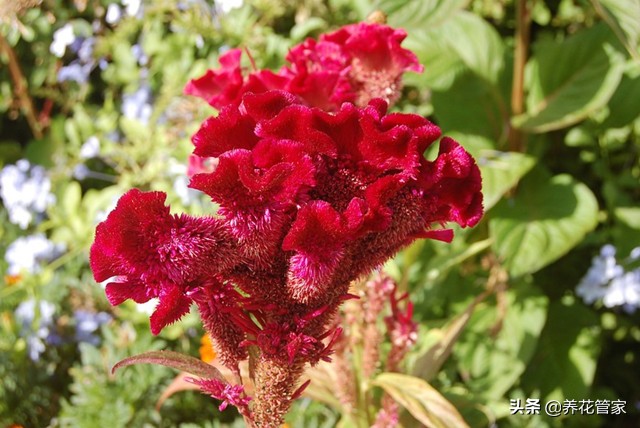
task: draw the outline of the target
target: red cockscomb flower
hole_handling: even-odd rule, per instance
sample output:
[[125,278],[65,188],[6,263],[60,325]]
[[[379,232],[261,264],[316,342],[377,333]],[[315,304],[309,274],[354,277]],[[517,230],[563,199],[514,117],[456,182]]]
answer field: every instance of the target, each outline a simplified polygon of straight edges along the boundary
[[364,107],[373,98],[381,98],[391,105],[399,98],[402,85],[402,75],[407,71],[422,72],[422,67],[414,54],[400,45],[407,35],[403,30],[393,29],[385,25],[369,23],[360,23],[345,26],[334,32],[320,36],[319,40],[309,39],[291,49],[286,58],[289,64],[276,73],[266,70],[244,71],[241,66],[242,51],[238,49],[230,50],[220,57],[220,69],[207,71],[203,76],[192,80],[186,85],[184,92],[202,98],[218,110],[228,106],[238,106],[246,92],[260,93],[275,89],[285,90],[298,97],[303,104],[331,111],[338,110],[345,101]]

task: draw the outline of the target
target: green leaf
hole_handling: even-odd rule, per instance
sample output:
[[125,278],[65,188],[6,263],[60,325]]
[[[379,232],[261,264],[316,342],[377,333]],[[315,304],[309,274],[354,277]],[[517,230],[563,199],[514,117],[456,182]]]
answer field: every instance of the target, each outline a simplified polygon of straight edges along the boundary
[[609,43],[613,37],[605,25],[598,25],[588,30],[584,30],[563,42],[545,40],[535,45],[533,58],[528,65],[527,73],[529,77],[528,81],[527,112],[512,119],[513,126],[529,132],[540,133],[567,127],[587,118],[590,114],[606,105],[620,82],[624,68],[624,61],[621,54],[613,49]]
[[614,212],[616,217],[617,218],[631,228],[640,230],[640,208],[636,207],[617,207]]
[[494,208],[493,217],[490,221],[490,233],[494,240],[494,250],[513,277],[535,272],[561,257],[583,240],[586,234],[597,226],[598,202],[588,187],[567,175],[558,175],[547,181],[535,180],[524,181],[515,198],[503,201]]
[[504,46],[498,33],[487,21],[472,13],[463,11],[456,14],[440,31],[444,33],[448,40],[450,46],[459,56],[467,67],[475,73],[492,83],[496,83],[503,67]]
[[536,159],[528,155],[514,152],[482,151],[477,159],[481,172],[483,185],[484,205],[486,211],[492,208],[500,199],[503,195],[517,184],[523,176],[527,174],[536,163]]
[[597,11],[611,28],[629,51],[635,58],[638,58],[638,43],[640,40],[640,3],[636,0],[592,0]]
[[431,329],[429,332],[430,337],[437,336],[435,343],[417,360],[413,369],[413,374],[427,380],[431,380],[438,372],[451,353],[455,344],[471,317],[477,305],[487,297],[487,293],[483,293],[475,298],[462,314],[457,316],[442,329]]
[[437,121],[446,134],[453,130],[463,134],[476,135],[484,137],[491,141],[497,142],[501,140],[505,134],[506,108],[504,99],[497,87],[481,77],[468,71],[456,76],[450,88],[446,91],[433,91],[432,100]]
[[524,282],[516,282],[504,293],[504,307],[501,309],[495,305],[484,303],[478,305],[465,330],[455,345],[454,354],[460,372],[468,379],[467,386],[474,393],[489,401],[502,399],[503,395],[520,379],[535,351],[539,335],[545,323],[548,300],[538,288]]
[[631,123],[640,116],[640,104],[638,101],[640,98],[640,64],[636,63],[629,68],[628,72],[624,74],[617,89],[612,96],[608,103],[609,115],[598,127],[605,129],[608,128],[619,128],[627,125]]
[[419,1],[411,0],[380,0],[376,2],[376,7],[388,15],[388,22],[390,26],[407,29],[410,34],[413,29],[431,28],[444,25],[448,20],[469,3],[469,0],[423,0]]
[[549,309],[548,320],[542,333],[536,354],[529,364],[526,372],[523,376],[523,388],[530,393],[537,392],[545,401],[553,399],[559,400],[570,399],[578,400],[587,398],[593,381],[599,352],[599,332],[593,328],[600,323],[595,313],[572,299],[564,299],[552,303]]
[[407,409],[411,415],[423,424],[429,427],[468,427],[466,422],[452,404],[424,380],[408,375],[397,373],[382,373],[374,379],[372,383],[384,389],[394,400]]
[[136,364],[143,363],[161,365],[183,371],[202,378],[209,379],[217,379],[225,383],[228,383],[220,371],[213,366],[202,361],[194,357],[172,351],[165,350],[163,351],[150,351],[130,357],[124,359],[115,364],[112,369],[113,374],[120,368]]
[[437,28],[421,28],[411,32],[403,44],[404,47],[414,52],[418,58],[419,62],[424,65],[424,71],[421,73],[407,73],[403,76],[404,82],[408,85],[412,85],[418,87],[427,87],[436,90],[446,91],[453,83],[457,75],[463,72],[466,68],[460,57],[452,50],[448,38]]

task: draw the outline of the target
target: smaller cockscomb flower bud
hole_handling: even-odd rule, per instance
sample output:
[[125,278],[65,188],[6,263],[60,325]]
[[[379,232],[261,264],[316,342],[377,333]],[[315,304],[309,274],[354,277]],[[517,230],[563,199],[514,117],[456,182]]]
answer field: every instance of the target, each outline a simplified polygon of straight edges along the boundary
[[360,23],[342,28],[347,34],[326,35],[327,40],[334,38],[338,40],[344,39],[344,49],[351,57],[351,67],[349,71],[349,78],[353,91],[358,95],[354,104],[365,106],[371,99],[381,98],[393,105],[399,98],[402,87],[402,74],[406,71],[422,72],[423,68],[414,53],[400,46],[407,35],[404,30],[394,29],[385,25],[365,23]]
[[217,70],[208,70],[203,76],[189,81],[183,90],[186,95],[193,95],[203,99],[215,108],[219,110],[226,106],[240,104],[243,95],[248,92],[263,92],[273,89],[279,89],[283,87],[287,79],[265,70],[251,73],[246,76],[241,66],[242,49],[232,49],[220,56],[219,61],[221,68]]
[[159,192],[142,192],[134,188],[121,198],[115,210],[110,213],[106,220],[98,225],[94,243],[91,248],[90,259],[95,280],[99,282],[114,278],[106,287],[106,294],[111,304],[117,305],[128,299],[143,303],[153,298],[159,298],[159,303],[151,317],[151,330],[157,335],[163,327],[176,321],[188,312],[193,293],[201,284],[204,279],[232,266],[236,262],[229,257],[233,249],[233,243],[229,234],[219,220],[208,217],[196,218],[185,215],[171,215],[168,207],[164,205],[166,194]]
[[[408,300],[408,294],[406,293],[399,297],[393,292],[390,297],[391,314],[384,320],[387,327],[387,331],[390,338],[392,346],[387,358],[387,371],[398,371],[399,364],[409,350],[417,340],[417,332],[418,324],[412,320],[413,314],[413,303]],[[400,305],[403,301],[407,301],[405,307],[401,309]]]
[[218,379],[202,379],[190,377],[186,377],[185,380],[198,386],[203,393],[207,394],[216,399],[222,401],[218,409],[223,412],[229,405],[233,405],[239,410],[241,414],[250,414],[248,406],[252,398],[245,394],[244,387],[241,385],[235,385],[227,384]]
[[258,330],[244,309],[245,298],[229,283],[219,281],[214,278],[207,278],[202,285],[193,295],[193,299],[197,305],[205,328],[215,343],[218,360],[228,368],[237,372],[239,362],[247,358],[246,349],[240,345],[245,339],[245,334],[249,331]]
[[289,64],[275,73],[268,70],[257,70],[247,73],[241,67],[242,50],[234,48],[220,57],[220,69],[207,71],[203,76],[192,80],[186,85],[184,93],[201,97],[218,110],[228,106],[239,106],[244,94],[265,92],[276,89],[284,90],[298,97],[301,103],[328,111],[337,111],[343,103],[348,102],[365,107],[373,98],[381,98],[391,105],[399,98],[402,87],[402,75],[407,71],[422,72],[422,67],[414,54],[400,46],[407,34],[402,30],[397,30],[385,25],[370,23],[347,25],[332,33],[323,35],[317,40],[309,39],[291,48],[286,58]]

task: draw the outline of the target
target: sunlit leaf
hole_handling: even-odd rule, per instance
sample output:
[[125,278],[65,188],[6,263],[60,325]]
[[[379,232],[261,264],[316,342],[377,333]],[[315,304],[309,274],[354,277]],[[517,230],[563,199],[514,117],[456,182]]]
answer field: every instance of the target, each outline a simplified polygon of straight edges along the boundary
[[425,381],[416,377],[398,373],[382,373],[374,379],[372,383],[384,389],[391,397],[405,408],[417,420],[428,427],[461,427],[469,427],[452,404],[435,389]]
[[534,55],[528,66],[529,82],[526,113],[512,119],[513,125],[526,131],[539,133],[563,128],[583,120],[596,110],[606,105],[619,84],[624,68],[624,61],[621,54],[609,46],[612,36],[608,28],[602,24],[579,33],[563,42],[543,41],[534,46]]
[[483,183],[484,206],[486,211],[491,209],[500,199],[504,194],[516,185],[519,181],[535,164],[536,159],[528,155],[514,152],[482,151],[477,159],[480,167]]
[[596,198],[588,187],[567,175],[559,175],[547,181],[541,180],[532,180],[519,188],[515,198],[501,201],[495,208],[490,223],[490,232],[494,239],[494,249],[512,276],[516,276],[535,272],[564,255],[582,240],[586,234],[594,229],[597,224],[598,204]]

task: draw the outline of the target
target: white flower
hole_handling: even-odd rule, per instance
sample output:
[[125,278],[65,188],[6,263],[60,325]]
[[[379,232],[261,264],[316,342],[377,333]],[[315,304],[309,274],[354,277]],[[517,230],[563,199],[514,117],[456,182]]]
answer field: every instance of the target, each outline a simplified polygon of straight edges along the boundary
[[603,303],[605,306],[610,308],[620,306],[630,313],[634,312],[640,305],[640,269],[637,269],[614,279],[611,282],[603,299]]
[[[615,256],[617,250],[611,245],[605,245],[601,250],[600,254],[594,258],[591,266],[576,288],[576,294],[581,297],[587,305],[601,300],[603,305],[608,308],[621,307],[630,314],[640,307],[640,268],[626,272],[624,267],[617,263]],[[635,261],[638,257],[638,248],[634,248],[626,261]]]
[[83,159],[87,159],[95,157],[99,155],[100,149],[100,141],[96,136],[92,136],[84,142],[80,149],[80,157]]
[[40,264],[44,261],[49,261],[54,259],[60,255],[64,250],[64,245],[51,242],[42,234],[37,234],[24,237],[20,237],[10,244],[5,253],[5,259],[9,265],[7,272],[10,275],[17,275],[24,271],[31,273],[36,273],[40,271]]
[[591,266],[576,288],[576,294],[581,297],[586,304],[591,304],[605,296],[609,281],[624,274],[624,270],[622,266],[618,265],[615,258],[615,247],[606,244],[601,250],[600,255],[594,257]]
[[216,5],[219,6],[220,10],[224,13],[228,13],[233,9],[242,7],[243,3],[243,0],[216,0]]
[[75,40],[75,36],[73,28],[71,24],[67,23],[67,24],[55,31],[53,37],[54,39],[50,46],[50,52],[56,56],[60,58],[65,54],[66,48],[72,44]]
[[134,16],[138,15],[138,14],[141,9],[141,0],[123,0],[122,3],[126,8],[126,13],[130,16]]
[[108,6],[107,11],[105,17],[106,22],[111,25],[115,24],[120,21],[120,20],[122,16],[122,12],[120,6],[114,3],[113,3]]
[[44,168],[40,166],[31,166],[27,160],[21,159],[14,165],[7,165],[0,172],[0,196],[9,214],[9,220],[14,224],[18,224],[22,229],[26,229],[36,216],[45,212],[46,208],[55,202],[55,198],[51,191],[51,183]]

